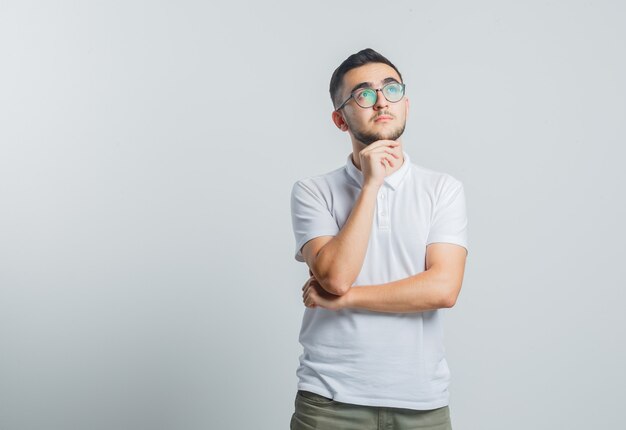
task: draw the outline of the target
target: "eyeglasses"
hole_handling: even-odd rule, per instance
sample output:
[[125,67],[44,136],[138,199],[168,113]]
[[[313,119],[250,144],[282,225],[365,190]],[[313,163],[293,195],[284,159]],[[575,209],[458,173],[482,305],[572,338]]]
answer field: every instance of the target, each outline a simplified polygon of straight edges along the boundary
[[358,105],[362,108],[368,108],[373,106],[376,104],[378,97],[378,91],[381,91],[386,100],[393,103],[400,101],[404,95],[405,89],[405,84],[395,82],[391,82],[378,89],[370,88],[362,88],[355,91],[335,110],[339,111],[341,109],[353,98]]

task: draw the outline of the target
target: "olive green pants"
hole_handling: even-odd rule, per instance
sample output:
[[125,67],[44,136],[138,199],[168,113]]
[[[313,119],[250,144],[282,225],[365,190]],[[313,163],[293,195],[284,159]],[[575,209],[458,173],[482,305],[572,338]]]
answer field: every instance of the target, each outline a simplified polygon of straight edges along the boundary
[[420,429],[437,430],[452,430],[448,406],[431,410],[416,410],[400,408],[363,406],[339,402],[308,391],[298,390],[295,401],[295,411],[292,416],[290,424],[290,430],[311,430],[315,429],[326,430],[416,430]]

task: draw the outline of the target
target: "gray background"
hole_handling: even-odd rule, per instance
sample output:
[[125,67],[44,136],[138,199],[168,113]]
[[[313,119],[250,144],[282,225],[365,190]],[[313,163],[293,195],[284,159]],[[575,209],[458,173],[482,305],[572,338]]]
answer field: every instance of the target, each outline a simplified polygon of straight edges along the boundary
[[351,149],[348,137],[333,126],[327,88],[332,71],[347,55],[369,46],[386,55],[403,73],[412,105],[403,143],[416,164],[452,174],[465,184],[469,216],[470,251],[463,290],[455,307],[446,311],[446,345],[452,378],[450,406],[455,429],[579,429],[620,427],[626,380],[624,257],[624,146],[626,135],[625,5],[617,1],[293,2],[45,2],[0,2],[0,424],[2,430],[69,429],[287,429],[295,398],[305,264],[295,262],[288,198],[294,180],[341,167]]

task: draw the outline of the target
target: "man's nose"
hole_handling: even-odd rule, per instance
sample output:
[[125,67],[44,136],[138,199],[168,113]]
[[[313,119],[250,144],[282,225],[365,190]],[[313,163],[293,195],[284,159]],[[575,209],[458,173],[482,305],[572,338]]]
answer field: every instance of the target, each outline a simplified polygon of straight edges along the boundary
[[383,94],[382,89],[376,89],[377,99],[375,104],[374,105],[374,109],[380,109],[388,106],[388,102],[386,98],[385,98]]

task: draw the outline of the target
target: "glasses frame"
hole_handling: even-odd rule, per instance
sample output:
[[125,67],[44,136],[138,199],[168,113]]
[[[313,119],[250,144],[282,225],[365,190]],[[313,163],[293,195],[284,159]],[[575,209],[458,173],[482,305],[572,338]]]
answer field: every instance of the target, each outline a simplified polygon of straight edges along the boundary
[[[383,96],[388,102],[392,103],[396,103],[400,101],[404,98],[405,94],[405,89],[406,85],[404,83],[394,82],[390,82],[379,88],[372,88],[368,87],[364,89],[371,89],[375,91],[376,98],[373,105],[365,107],[361,106],[356,100],[355,95],[358,91],[363,90],[363,88],[360,88],[352,92],[350,95],[336,110],[337,111],[341,110],[350,100],[350,99],[354,99],[356,104],[363,109],[367,109],[373,106],[377,103],[378,99],[378,91],[380,91]],[[400,85],[402,89],[402,97],[396,101],[392,101],[387,98],[383,90],[385,88],[390,85]]]

